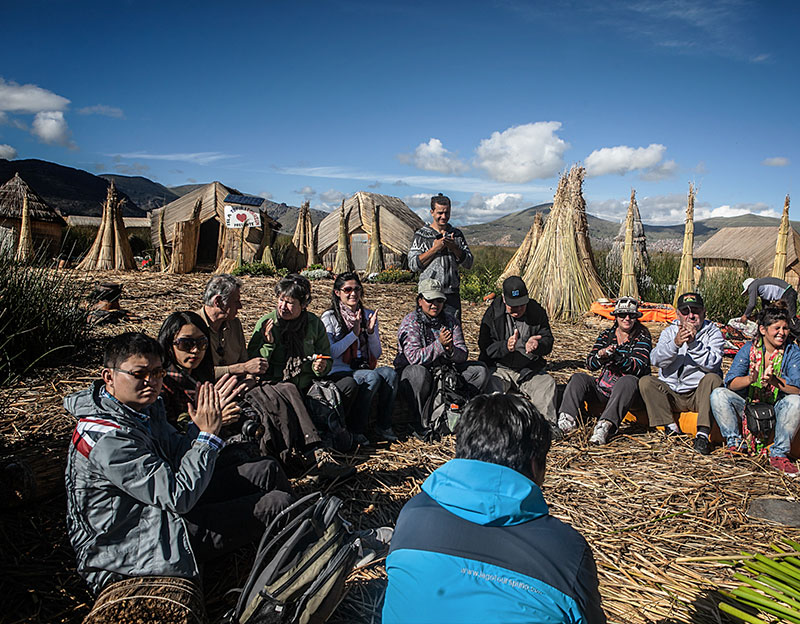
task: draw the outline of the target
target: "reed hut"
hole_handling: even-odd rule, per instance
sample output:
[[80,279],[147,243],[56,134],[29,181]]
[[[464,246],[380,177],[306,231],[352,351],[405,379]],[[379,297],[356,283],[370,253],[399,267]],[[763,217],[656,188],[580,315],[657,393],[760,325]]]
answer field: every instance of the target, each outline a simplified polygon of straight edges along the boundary
[[522,242],[520,246],[509,261],[504,270],[497,281],[497,286],[500,287],[507,277],[524,275],[527,266],[537,246],[542,234],[544,228],[542,214],[538,212],[536,212],[531,227]]
[[587,311],[594,299],[590,278],[580,254],[574,209],[572,203],[573,198],[568,183],[568,174],[563,174],[560,178],[551,211],[537,246],[523,276],[531,297],[537,300],[546,309],[551,320],[574,320]]
[[[229,194],[242,195],[239,191],[216,181],[197,189],[158,209],[150,211],[150,236],[153,247],[159,249],[159,258],[162,269],[170,267],[172,256],[177,253],[183,258],[182,264],[196,269],[222,271],[229,271],[238,264],[241,234],[238,230],[226,228],[224,215],[225,199]],[[263,205],[252,207],[261,213],[262,227],[245,227],[242,257],[244,262],[260,261],[263,253],[264,235],[264,223],[268,224],[272,233],[272,242],[281,225],[269,216]],[[195,222],[197,229],[197,239],[180,234],[188,228],[177,223]]]
[[586,213],[586,203],[582,193],[582,186],[585,175],[585,168],[574,164],[567,177],[567,199],[575,225],[576,241],[580,260],[583,266],[587,285],[594,300],[599,299],[605,296],[594,260],[588,230],[588,223]]
[[355,270],[366,271],[371,241],[373,235],[372,224],[377,206],[379,215],[378,232],[385,267],[407,267],[407,253],[416,230],[423,226],[424,222],[399,198],[360,191],[344,201],[343,206],[333,211],[317,225],[316,245],[317,255],[325,267],[333,267],[336,258],[339,241],[339,224],[343,209],[346,217],[345,230],[352,263]]
[[693,218],[694,212],[695,190],[693,184],[690,183],[687,204],[684,238],[678,278],[673,302],[673,306],[677,306],[677,301],[681,294],[695,291],[694,268],[693,254],[694,234],[694,229]]
[[113,180],[109,185],[99,228],[95,240],[86,255],[77,266],[77,270],[131,270],[136,268],[127,232],[122,217],[122,207],[125,201],[117,192]]
[[[734,269],[740,269],[743,276],[765,277],[772,275],[779,232],[777,227],[751,226],[749,227],[727,227],[720,230],[700,246],[695,253],[696,262],[702,265],[704,276],[709,276],[716,272]],[[800,234],[795,228],[790,226],[786,241],[786,254],[784,262],[784,279],[796,288],[800,285]]]
[[633,208],[635,203],[634,195],[632,191],[631,199],[626,220],[626,232],[621,263],[621,279],[620,284],[619,297],[633,297],[639,299],[638,285],[636,280],[634,256],[634,212]]
[[789,207],[790,199],[787,193],[785,200],[784,206],[777,239],[776,246],[775,258],[773,263],[772,276],[781,279],[785,279],[786,267],[786,257],[790,226],[789,217]]
[[[644,272],[647,268],[649,264],[649,258],[646,243],[646,237],[639,209],[635,197],[635,190],[632,188],[629,209],[632,204],[633,210],[633,257],[635,269]],[[621,225],[618,233],[614,241],[607,257],[607,262],[613,264],[621,264],[622,260],[622,253],[625,243],[627,228],[627,218]]]
[[27,205],[29,230],[33,248],[36,252],[41,247],[48,256],[55,256],[59,251],[63,232],[66,222],[59,212],[35,193],[17,173],[0,187],[0,245],[11,251],[18,250],[24,210]]

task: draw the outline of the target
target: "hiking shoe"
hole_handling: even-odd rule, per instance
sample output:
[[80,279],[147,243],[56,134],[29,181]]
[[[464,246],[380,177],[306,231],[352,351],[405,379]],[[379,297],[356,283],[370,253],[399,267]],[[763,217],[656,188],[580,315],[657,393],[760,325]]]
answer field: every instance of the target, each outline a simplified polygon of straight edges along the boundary
[[549,423],[549,426],[551,434],[551,441],[555,442],[564,439],[564,432],[556,425],[552,423]]
[[385,429],[378,427],[376,428],[376,432],[381,439],[390,442],[397,442],[399,439],[391,426]]
[[565,413],[560,413],[558,416],[558,428],[566,435],[578,429],[577,419],[573,416],[569,414]]
[[697,435],[694,440],[693,447],[695,451],[702,455],[710,455],[713,447],[711,442],[708,437],[701,435]]
[[363,548],[379,552],[388,548],[390,544],[393,534],[393,527],[384,526],[377,528],[359,530],[354,533],[360,538]]
[[783,472],[787,477],[796,477],[800,472],[794,462],[785,457],[770,457],[769,461],[771,466]]
[[664,431],[663,429],[664,436],[668,438],[678,436],[682,436],[685,434],[679,429],[674,429],[669,426],[664,426]]
[[589,440],[590,444],[597,445],[605,445],[607,442],[614,429],[613,423],[605,419],[600,419],[597,423]]

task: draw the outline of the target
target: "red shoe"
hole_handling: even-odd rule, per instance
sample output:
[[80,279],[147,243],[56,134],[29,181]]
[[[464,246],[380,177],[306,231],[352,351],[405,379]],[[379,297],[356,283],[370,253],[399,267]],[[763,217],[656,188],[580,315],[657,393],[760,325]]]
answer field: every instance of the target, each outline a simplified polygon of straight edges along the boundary
[[775,468],[781,471],[789,477],[796,477],[800,472],[796,465],[786,457],[770,457],[770,465]]

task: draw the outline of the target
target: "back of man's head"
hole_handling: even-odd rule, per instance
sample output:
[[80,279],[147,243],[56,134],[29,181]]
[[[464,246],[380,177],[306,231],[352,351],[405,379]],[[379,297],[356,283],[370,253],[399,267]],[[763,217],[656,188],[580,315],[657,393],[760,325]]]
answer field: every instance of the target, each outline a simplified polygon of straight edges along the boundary
[[506,466],[532,479],[532,461],[543,474],[547,455],[551,445],[550,428],[546,420],[527,399],[516,395],[496,393],[489,395],[480,395],[468,403],[455,428],[457,458],[477,460]]
[[163,361],[163,352],[159,343],[154,339],[144,334],[136,332],[126,332],[113,338],[107,343],[103,360],[103,365],[108,368],[116,368],[132,356],[154,356]]

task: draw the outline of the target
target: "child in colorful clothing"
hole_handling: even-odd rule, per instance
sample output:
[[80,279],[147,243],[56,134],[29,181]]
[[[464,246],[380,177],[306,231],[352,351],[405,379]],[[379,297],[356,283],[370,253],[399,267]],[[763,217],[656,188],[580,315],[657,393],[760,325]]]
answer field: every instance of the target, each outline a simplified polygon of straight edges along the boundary
[[601,370],[601,376],[596,379],[584,373],[576,373],[570,379],[565,390],[559,416],[559,427],[562,423],[572,425],[565,433],[577,428],[578,416],[585,400],[590,405],[599,405],[604,408],[590,439],[591,444],[606,444],[610,435],[617,430],[624,415],[636,403],[641,402],[638,390],[638,378],[650,374],[650,355],[652,340],[649,332],[638,319],[643,315],[638,309],[638,301],[630,296],[618,299],[613,313],[616,319],[613,326],[600,334],[587,357],[587,367],[591,370]]
[[790,341],[790,316],[785,306],[778,303],[764,309],[758,320],[758,339],[745,343],[736,355],[724,380],[725,387],[715,389],[711,395],[711,409],[729,449],[735,452],[749,452],[755,450],[755,440],[743,441],[741,430],[742,416],[746,403],[759,402],[774,405],[775,419],[774,442],[769,453],[771,466],[790,476],[798,476],[798,468],[787,456],[794,436],[800,427],[800,347]]

